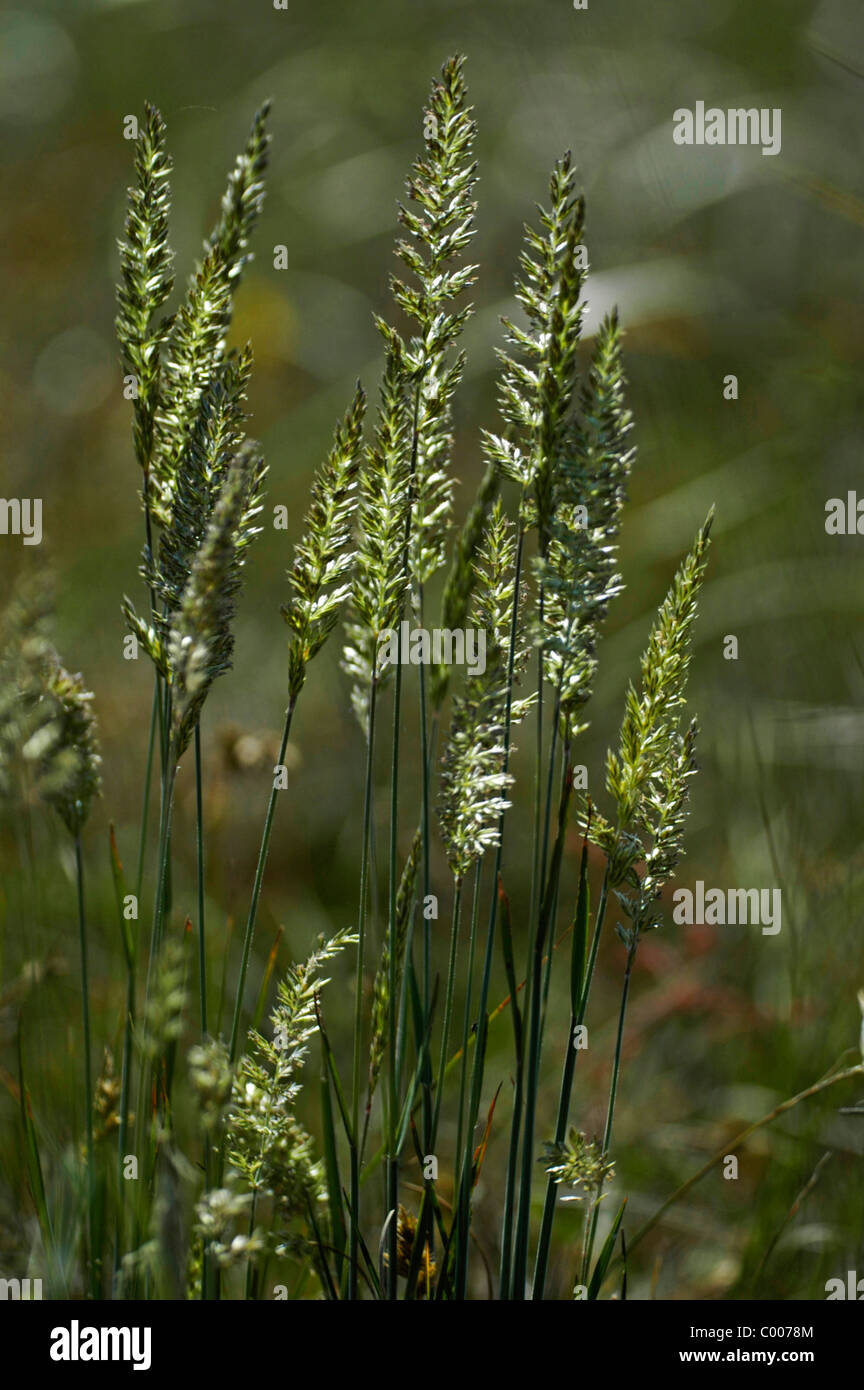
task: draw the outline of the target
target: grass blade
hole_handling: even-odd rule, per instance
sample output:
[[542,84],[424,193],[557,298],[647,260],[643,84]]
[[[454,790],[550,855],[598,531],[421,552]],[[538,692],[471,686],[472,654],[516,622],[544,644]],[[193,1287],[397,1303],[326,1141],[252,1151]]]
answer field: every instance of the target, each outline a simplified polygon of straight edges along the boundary
[[619,1228],[625,1211],[627,1199],[625,1198],[619,1209],[597,1259],[588,1287],[587,1294],[588,1300],[596,1300],[611,1260]]

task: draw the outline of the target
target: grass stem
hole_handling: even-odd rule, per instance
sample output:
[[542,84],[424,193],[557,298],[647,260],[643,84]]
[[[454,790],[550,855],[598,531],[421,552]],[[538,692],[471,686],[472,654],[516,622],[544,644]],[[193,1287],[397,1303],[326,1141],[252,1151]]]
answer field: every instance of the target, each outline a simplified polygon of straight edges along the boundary
[[[233,1014],[229,1048],[229,1059],[232,1063],[236,1060],[245,986],[260,896],[268,855],[277,799],[279,791],[278,773],[274,770],[260,845],[250,906],[246,924]],[[292,699],[287,707],[276,768],[281,769],[284,763],[296,699]]]
[[80,974],[83,1032],[83,1059],[85,1102],[85,1141],[86,1145],[88,1233],[88,1264],[90,1297],[98,1297],[99,1282],[98,1267],[98,1252],[95,1247],[95,1183],[94,1160],[93,1109],[94,1096],[92,1074],[90,1009],[89,994],[87,927],[85,905],[84,874],[80,831],[74,836],[80,959]]
[[377,697],[377,677],[373,659],[370,681],[361,859],[357,954],[356,959],[352,1084],[352,1127],[354,1139],[351,1150],[349,1253],[349,1299],[356,1300],[358,1291],[357,1274],[360,1251],[359,1206],[360,1174],[359,1137],[360,1069],[362,1038],[362,1011],[366,942],[366,922],[368,903],[369,862],[372,812],[375,724]]

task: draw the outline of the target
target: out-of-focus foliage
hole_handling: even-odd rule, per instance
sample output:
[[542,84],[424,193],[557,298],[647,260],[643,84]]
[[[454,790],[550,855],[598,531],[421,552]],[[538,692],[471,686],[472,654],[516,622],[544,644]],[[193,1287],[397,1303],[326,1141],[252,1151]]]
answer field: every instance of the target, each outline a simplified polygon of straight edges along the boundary
[[[372,314],[387,314],[397,200],[421,131],[405,125],[446,53],[464,50],[477,118],[481,208],[470,258],[480,264],[455,427],[456,516],[461,520],[480,474],[474,422],[498,427],[493,385],[499,314],[510,314],[513,255],[553,160],[569,147],[589,195],[588,337],[617,302],[639,454],[618,560],[627,587],[609,617],[593,708],[578,761],[598,767],[670,569],[713,501],[718,509],[690,680],[702,730],[683,881],[783,887],[784,924],[777,938],[746,928],[665,927],[644,944],[634,980],[615,1168],[635,1218],[646,1216],[727,1137],[817,1076],[859,1035],[855,988],[864,983],[864,947],[858,921],[864,887],[864,652],[856,627],[864,569],[860,537],[826,537],[824,503],[857,486],[864,393],[863,175],[864,34],[854,0],[696,0],[660,6],[613,0],[577,12],[566,0],[349,4],[339,0],[303,7],[203,5],[193,0],[90,0],[73,7],[39,1],[0,14],[4,339],[0,355],[2,495],[43,498],[43,552],[0,536],[0,585],[47,553],[60,577],[58,647],[97,694],[105,798],[93,811],[94,860],[109,817],[124,855],[134,861],[151,685],[147,663],[124,660],[119,600],[143,543],[135,456],[112,322],[130,157],[123,121],[150,99],[168,122],[174,159],[174,236],[180,264],[198,255],[208,201],[255,104],[273,98],[270,191],[238,298],[231,344],[254,343],[257,370],[247,402],[270,466],[268,505],[288,507],[288,532],[266,524],[237,614],[235,668],[207,704],[208,891],[214,923],[243,912],[288,678],[286,629],[278,614],[312,476],[358,376],[373,387],[382,353]],[[860,1178],[864,1134],[832,1098],[761,1135],[747,1150],[737,1184],[711,1176],[651,1239],[659,1297],[822,1297],[825,1279],[852,1267],[864,1215]],[[285,925],[285,959],[305,958],[311,939],[353,913],[358,787],[362,758],[337,653],[327,650],[314,674],[315,695],[298,714],[290,777],[258,926],[262,953]],[[60,875],[34,881],[29,850],[57,855],[52,826],[35,815],[27,826],[1,828],[0,1068],[11,1075],[16,1009],[26,997],[34,1102],[76,1119],[64,1082],[74,1041],[62,1022],[75,1011],[72,898]],[[672,111],[697,102],[782,109],[782,152],[673,144]],[[601,951],[597,1015],[575,1105],[578,1131],[595,1135],[604,1117],[579,1097],[604,1094],[622,949],[610,936]],[[119,946],[107,864],[92,876],[93,976],[100,984],[95,1026],[106,1038],[123,1008],[112,968]],[[13,1094],[0,1088],[0,1243],[15,1256],[22,1177]],[[193,785],[179,779],[177,894],[189,891]],[[493,1133],[478,1200],[478,1227],[500,1200],[501,1164]],[[782,1224],[826,1147],[833,1154],[796,1220]],[[514,844],[510,878],[529,875],[528,848]],[[543,1090],[537,1133],[550,1131],[553,1083]],[[646,1296],[651,1261],[644,1257],[630,1296]],[[726,636],[738,637],[738,660],[723,659]],[[737,377],[738,400],[723,399],[727,376]],[[578,842],[573,841],[568,889],[576,882]],[[553,1261],[549,1285],[570,1275]],[[520,753],[522,796],[531,784]]]

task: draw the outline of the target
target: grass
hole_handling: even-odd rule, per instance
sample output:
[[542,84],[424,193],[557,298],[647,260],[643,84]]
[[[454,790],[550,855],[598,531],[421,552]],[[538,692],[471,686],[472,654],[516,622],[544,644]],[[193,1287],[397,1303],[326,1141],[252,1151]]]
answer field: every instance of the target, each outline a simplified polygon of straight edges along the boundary
[[[428,1299],[579,1297],[590,1301],[617,1291],[635,1250],[673,1204],[758,1129],[863,1068],[833,1070],[754,1122],[688,1179],[633,1235],[617,1169],[614,1123],[627,1099],[625,1030],[639,948],[663,924],[663,894],[682,856],[698,727],[685,713],[690,651],[713,519],[702,520],[653,623],[604,771],[582,786],[575,774],[607,611],[622,587],[616,554],[634,456],[617,311],[585,343],[585,207],[568,154],[553,167],[547,202],[526,230],[499,373],[500,428],[480,432],[485,475],[461,528],[454,517],[453,410],[465,364],[460,342],[478,269],[468,258],[474,232],[475,128],[459,58],[434,82],[423,120],[423,149],[408,176],[390,318],[378,320],[386,360],[374,410],[359,384],[317,477],[288,578],[284,718],[278,758],[261,790],[264,819],[239,954],[216,938],[206,896],[205,702],[233,663],[235,602],[264,516],[265,462],[245,428],[252,348],[228,348],[233,302],[260,214],[269,156],[266,104],[256,115],[203,251],[174,312],[167,130],[152,106],[141,120],[121,261],[117,334],[134,383],[132,444],[141,478],[144,614],[124,598],[129,635],[153,664],[152,720],[141,754],[142,814],[132,895],[112,836],[110,861],[124,979],[121,1076],[94,1081],[85,874],[86,826],[101,774],[90,694],[63,670],[49,642],[50,602],[28,576],[4,613],[0,755],[4,808],[11,818],[59,815],[73,842],[80,940],[84,1120],[65,1152],[29,1102],[30,1077],[20,1034],[17,1089],[28,1198],[38,1219],[28,1261],[54,1298],[235,1298]],[[254,948],[295,714],[318,655],[341,624],[363,792],[353,809],[358,916],[315,942],[275,985]],[[611,908],[625,959],[596,1136],[572,1122],[578,1032],[590,1023],[596,967]],[[436,628],[484,634],[485,662],[469,674],[457,664],[392,662],[381,643],[406,620],[421,630],[437,610]],[[191,756],[195,778],[194,887],[175,881],[177,772]],[[353,1001],[346,1037],[331,1035],[326,972],[341,971],[353,952]],[[491,1143],[506,1153],[492,1241],[476,1215]],[[514,735],[523,724],[535,747],[532,811],[515,797]],[[489,1074],[489,1035],[509,1026],[511,1079]],[[512,882],[508,844],[530,844],[531,883]],[[543,1089],[553,1071],[561,1077],[549,1135]],[[321,1061],[317,1108],[309,1102],[311,1052]],[[220,1001],[207,988],[215,955],[226,982]],[[153,779],[160,783],[158,832],[148,835]],[[569,1197],[567,1237],[558,1238],[561,1195]],[[153,914],[146,942],[137,921],[145,901]],[[436,950],[437,921],[450,921],[446,949]],[[570,1024],[562,1034],[549,1023],[562,1007]],[[34,862],[26,833],[19,868]],[[506,998],[492,993],[503,969]]]

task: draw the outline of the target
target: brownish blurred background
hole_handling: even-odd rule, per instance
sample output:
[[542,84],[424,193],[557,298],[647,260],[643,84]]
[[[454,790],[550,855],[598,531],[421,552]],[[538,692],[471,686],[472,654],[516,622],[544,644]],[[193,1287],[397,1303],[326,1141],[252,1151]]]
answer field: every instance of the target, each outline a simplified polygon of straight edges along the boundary
[[[5,590],[19,566],[50,561],[58,577],[57,646],[97,695],[106,791],[87,838],[94,901],[94,986],[104,1008],[97,1036],[116,1043],[123,968],[111,910],[105,827],[113,820],[124,859],[134,860],[151,685],[146,665],[122,660],[121,594],[139,595],[140,504],[113,322],[117,250],[133,156],[122,122],[148,99],[163,111],[174,161],[172,233],[180,279],[190,269],[255,106],[273,97],[273,162],[255,256],[239,295],[233,336],[256,350],[250,406],[270,464],[269,503],[289,506],[289,533],[266,528],[250,566],[239,615],[236,667],[207,704],[208,902],[216,956],[228,923],[245,910],[285,691],[284,578],[314,470],[358,376],[374,394],[381,362],[372,312],[387,312],[396,203],[421,137],[421,104],[444,57],[462,50],[479,128],[478,284],[456,426],[460,513],[480,474],[478,427],[496,425],[494,369],[521,233],[558,154],[572,149],[588,198],[590,332],[611,303],[620,305],[639,453],[621,544],[626,591],[611,614],[589,732],[580,755],[596,785],[649,624],[678,558],[713,501],[716,542],[698,625],[690,696],[703,731],[682,885],[782,887],[785,917],[778,937],[751,927],[665,928],[640,953],[620,1099],[617,1180],[637,1224],[724,1139],[818,1076],[859,1037],[856,989],[864,984],[861,833],[864,826],[864,646],[856,618],[863,601],[861,538],[825,535],[825,502],[859,486],[861,467],[864,192],[864,21],[855,0],[594,0],[581,12],[564,0],[321,1],[309,6],[172,0],[60,0],[5,9],[0,18],[3,299],[0,444],[2,495],[44,498],[42,548],[0,537],[0,582]],[[641,1250],[630,1284],[635,1297],[822,1297],[825,1280],[864,1262],[864,1126],[835,1110],[858,1099],[847,1087],[765,1131],[746,1151],[737,1183],[709,1176]],[[281,925],[280,963],[302,953],[318,931],[354,916],[363,752],[332,643],[301,702],[260,922],[262,957]],[[0,862],[5,933],[0,1014],[10,1023],[28,961],[50,962],[46,978],[24,995],[35,1104],[61,1147],[74,1123],[74,1096],[58,1094],[78,1037],[70,867],[47,820],[34,833],[56,871],[29,883],[6,837]],[[782,152],[772,159],[752,148],[675,146],[671,113],[696,104],[782,108]],[[600,1129],[623,953],[610,934],[604,947],[589,1050],[578,1080],[573,1118],[591,1134]],[[10,1089],[0,1092],[1,1240],[20,1241],[16,1111]],[[176,876],[180,900],[194,870],[189,771],[181,781]],[[767,1262],[761,1259],[826,1147],[833,1150],[819,1183]],[[498,1207],[505,1141],[493,1139],[481,1209],[490,1233]],[[515,886],[527,872],[527,853],[515,835],[507,870]],[[510,1051],[504,1027],[489,1069],[507,1083]],[[4,1076],[15,1072],[12,1023],[0,1030]],[[738,376],[739,400],[723,400],[723,378]],[[738,661],[723,659],[726,635],[738,636]],[[287,246],[289,269],[273,268],[275,246]],[[555,1269],[566,1297],[566,1251]],[[558,999],[549,1034],[566,1022]],[[520,796],[532,794],[527,756]]]

